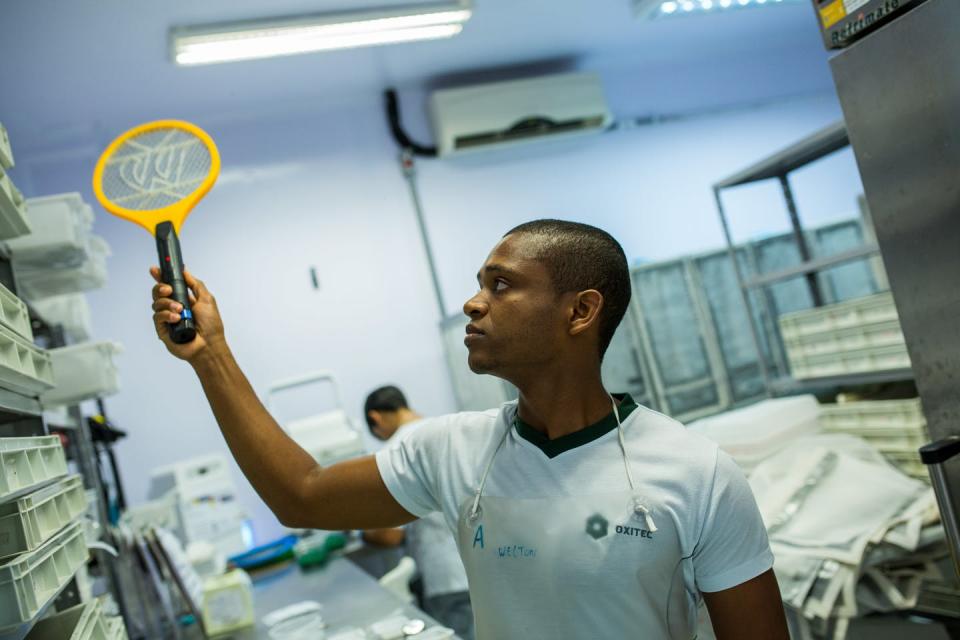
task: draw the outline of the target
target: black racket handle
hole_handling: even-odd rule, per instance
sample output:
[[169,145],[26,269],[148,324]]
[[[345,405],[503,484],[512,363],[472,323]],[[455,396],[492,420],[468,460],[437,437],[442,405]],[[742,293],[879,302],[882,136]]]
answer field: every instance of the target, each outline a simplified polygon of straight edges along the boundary
[[163,222],[157,225],[155,233],[160,264],[162,282],[171,286],[173,290],[171,298],[181,304],[183,308],[180,321],[168,324],[170,335],[173,342],[179,344],[184,344],[192,341],[196,335],[196,327],[189,301],[188,288],[183,273],[183,261],[179,241],[173,225],[169,222]]

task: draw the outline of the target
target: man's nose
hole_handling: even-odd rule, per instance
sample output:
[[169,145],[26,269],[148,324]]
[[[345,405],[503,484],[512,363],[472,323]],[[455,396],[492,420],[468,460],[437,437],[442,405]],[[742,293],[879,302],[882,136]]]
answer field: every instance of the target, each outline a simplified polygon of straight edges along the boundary
[[482,292],[478,292],[478,293],[466,301],[463,306],[463,312],[471,318],[476,318],[481,317],[487,313],[487,305],[482,296]]

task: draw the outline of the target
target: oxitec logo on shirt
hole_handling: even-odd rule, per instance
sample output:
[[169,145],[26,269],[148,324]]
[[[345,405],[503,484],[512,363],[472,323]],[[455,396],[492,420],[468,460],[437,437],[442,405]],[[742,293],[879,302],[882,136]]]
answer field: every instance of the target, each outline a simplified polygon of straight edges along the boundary
[[[586,534],[596,540],[602,539],[607,536],[609,532],[609,523],[601,514],[595,514],[586,519]],[[615,530],[615,534],[641,538],[652,539],[652,532],[648,530],[624,525],[616,525]]]

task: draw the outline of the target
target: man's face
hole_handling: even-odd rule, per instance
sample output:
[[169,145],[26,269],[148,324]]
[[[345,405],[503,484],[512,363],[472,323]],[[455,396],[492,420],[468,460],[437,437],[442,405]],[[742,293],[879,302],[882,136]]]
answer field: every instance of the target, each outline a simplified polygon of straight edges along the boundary
[[510,380],[541,368],[555,358],[567,332],[568,310],[565,303],[566,297],[557,294],[545,266],[535,259],[535,239],[522,233],[503,238],[493,249],[478,274],[479,291],[463,305],[464,313],[470,317],[465,342],[469,351],[468,364],[473,372],[492,374]]

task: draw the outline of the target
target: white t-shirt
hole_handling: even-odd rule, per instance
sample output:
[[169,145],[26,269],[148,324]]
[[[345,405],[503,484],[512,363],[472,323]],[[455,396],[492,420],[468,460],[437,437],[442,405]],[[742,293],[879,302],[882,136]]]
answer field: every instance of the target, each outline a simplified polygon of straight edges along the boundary
[[[416,562],[423,581],[424,595],[429,598],[440,595],[468,591],[467,577],[457,549],[456,542],[442,514],[433,512],[405,526],[407,550]],[[403,425],[397,432],[390,442],[408,437],[424,424],[423,419]]]
[[[375,455],[379,470],[388,489],[402,507],[418,518],[439,510],[452,532],[457,530],[462,505],[473,496],[487,463],[507,431],[503,447],[497,452],[482,495],[515,499],[557,499],[629,491],[613,416],[576,433],[551,441],[516,421],[516,401],[495,410],[455,414],[428,420],[407,437],[391,443]],[[741,584],[771,569],[773,562],[765,528],[749,485],[737,465],[712,442],[685,429],[680,423],[643,407],[635,407],[623,420],[626,450],[640,492],[646,497],[661,533],[677,537],[659,549],[675,549],[677,567],[683,565],[683,579],[689,593],[721,591]],[[555,629],[557,618],[574,619],[579,610],[585,617],[596,618],[595,603],[617,601],[636,588],[636,569],[623,562],[622,573],[587,576],[577,586],[578,598],[556,598],[555,610],[531,610],[524,593],[509,594],[503,600],[517,603],[488,612],[473,606],[478,623],[486,617],[502,629]],[[603,630],[603,637],[636,637],[637,626]],[[633,401],[626,396],[621,405],[621,415]],[[460,547],[464,559],[472,549]],[[627,622],[609,623],[615,628]]]

